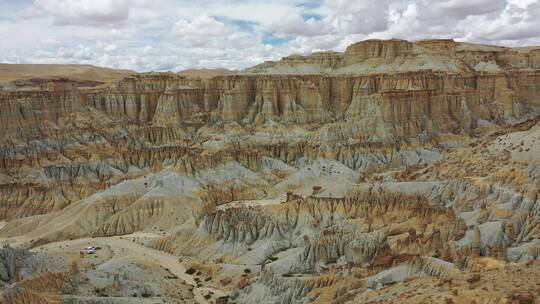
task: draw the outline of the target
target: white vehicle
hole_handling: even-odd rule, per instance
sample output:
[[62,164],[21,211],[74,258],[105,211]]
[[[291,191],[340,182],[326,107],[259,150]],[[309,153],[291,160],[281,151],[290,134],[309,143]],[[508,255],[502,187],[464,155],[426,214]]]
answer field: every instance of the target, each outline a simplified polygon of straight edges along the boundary
[[96,251],[97,250],[101,249],[101,247],[89,246],[85,248],[84,248],[83,252],[87,254],[94,254]]

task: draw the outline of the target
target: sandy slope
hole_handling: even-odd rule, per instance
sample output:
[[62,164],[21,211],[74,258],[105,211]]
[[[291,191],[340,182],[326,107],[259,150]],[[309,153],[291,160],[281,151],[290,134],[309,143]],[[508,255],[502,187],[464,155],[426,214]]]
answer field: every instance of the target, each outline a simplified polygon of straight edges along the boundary
[[510,153],[512,159],[522,161],[531,161],[540,162],[540,124],[538,124],[529,130],[525,131],[506,134],[499,137],[489,146],[489,150],[493,153],[499,153],[506,151]]
[[287,197],[286,193],[284,193],[279,196],[274,198],[255,200],[244,200],[234,201],[220,205],[216,207],[216,210],[225,210],[230,208],[251,207],[258,207],[268,205],[273,205],[280,204],[285,202]]
[[67,78],[79,81],[92,81],[109,83],[118,81],[127,76],[134,73],[135,71],[105,68],[89,65],[78,65],[74,64],[70,65],[52,64],[4,64],[0,63],[0,82],[16,80],[41,79],[63,78]]
[[199,77],[203,79],[208,79],[217,76],[232,75],[237,73],[236,71],[225,69],[221,69],[217,68],[215,69],[189,69],[178,72],[178,74],[183,75],[189,77]]

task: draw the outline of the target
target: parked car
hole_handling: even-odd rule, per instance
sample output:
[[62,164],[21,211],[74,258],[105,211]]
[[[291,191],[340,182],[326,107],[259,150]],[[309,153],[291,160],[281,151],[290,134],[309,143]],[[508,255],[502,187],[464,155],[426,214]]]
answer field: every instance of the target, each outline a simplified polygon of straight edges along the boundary
[[93,254],[97,251],[95,250],[99,250],[102,248],[98,246],[89,246],[84,248],[83,252],[87,254]]

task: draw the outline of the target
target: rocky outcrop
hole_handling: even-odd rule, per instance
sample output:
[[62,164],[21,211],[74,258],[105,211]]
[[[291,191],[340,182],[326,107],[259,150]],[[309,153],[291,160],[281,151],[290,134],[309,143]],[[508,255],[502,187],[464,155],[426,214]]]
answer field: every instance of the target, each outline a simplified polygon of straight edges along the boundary
[[[213,236],[221,243],[219,250],[240,256],[247,255],[262,262],[280,252],[292,248],[300,249],[296,255],[294,249],[290,254],[293,261],[283,266],[282,261],[268,263],[267,267],[277,271],[308,272],[315,271],[320,263],[324,265],[336,260],[341,257],[351,263],[362,265],[370,262],[386,241],[396,250],[420,253],[429,251],[452,239],[464,229],[463,223],[444,208],[427,205],[421,197],[412,197],[388,193],[382,195],[364,194],[344,199],[304,199],[266,208],[253,210],[244,208],[233,208],[208,214],[201,225],[204,230]],[[444,227],[440,227],[435,231],[423,231],[427,224],[443,218],[448,217]],[[247,248],[266,248],[261,257],[256,257],[257,252],[249,252]],[[410,228],[423,235],[408,236]],[[404,239],[396,239],[387,237],[401,235]],[[421,250],[418,246],[421,239],[423,244]],[[386,224],[391,222],[396,222],[404,224]]]
[[368,40],[355,43],[347,47],[345,51],[345,65],[349,65],[362,62],[369,59],[376,59],[380,58],[388,60],[392,60],[398,57],[408,57],[413,55],[413,43],[405,40],[393,39],[388,41],[380,40]]

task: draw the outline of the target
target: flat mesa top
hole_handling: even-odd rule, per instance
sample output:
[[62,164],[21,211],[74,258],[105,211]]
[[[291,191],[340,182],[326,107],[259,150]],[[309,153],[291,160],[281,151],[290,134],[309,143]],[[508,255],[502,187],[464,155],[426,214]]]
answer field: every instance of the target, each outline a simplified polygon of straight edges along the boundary
[[66,78],[79,81],[96,81],[108,83],[117,81],[136,72],[133,71],[100,67],[89,65],[65,64],[10,64],[0,63],[0,82],[4,82],[18,80],[43,79]]

